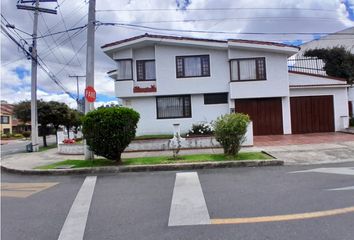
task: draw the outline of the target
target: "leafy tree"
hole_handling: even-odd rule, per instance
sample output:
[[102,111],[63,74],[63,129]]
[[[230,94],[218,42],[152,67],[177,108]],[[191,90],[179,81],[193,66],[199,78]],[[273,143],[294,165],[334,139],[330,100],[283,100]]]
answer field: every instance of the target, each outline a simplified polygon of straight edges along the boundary
[[222,146],[226,155],[236,156],[241,148],[241,144],[245,141],[245,135],[247,131],[247,127],[250,121],[249,116],[241,113],[231,113],[233,114],[228,114],[218,117],[216,121],[213,123],[215,134],[216,139]]
[[111,160],[114,160],[121,164],[121,155],[124,150],[134,138],[135,136],[137,126],[140,116],[137,112],[132,109],[124,107],[111,107],[107,108],[99,108],[88,113],[82,118],[82,131],[89,147],[96,155],[99,155]]
[[22,101],[15,105],[13,111],[15,116],[19,119],[25,124],[25,123],[29,123],[31,120],[31,106],[30,101]]
[[307,50],[304,54],[305,57],[316,57],[324,61],[325,65],[324,64],[324,69],[329,76],[345,78],[349,84],[354,84],[354,54],[347,50],[343,47],[335,47],[333,48],[324,48]]
[[77,129],[81,124],[81,119],[83,115],[83,114],[77,111],[78,110],[69,109],[69,112],[66,119],[65,118],[64,124],[67,130],[68,138],[70,138],[69,132],[70,130],[70,128],[75,127]]
[[[65,120],[68,118],[69,110],[68,106],[66,104],[54,101],[46,102],[42,100],[37,101],[38,115],[38,122],[41,126],[40,130],[42,134],[44,147],[48,145],[47,144],[46,137],[48,133],[48,125],[52,124],[56,131],[56,133],[60,125],[64,125]],[[16,105],[14,109],[14,113],[17,118],[24,122],[29,122],[31,119],[31,106],[30,101],[23,101]]]
[[62,103],[54,101],[51,101],[47,103],[49,105],[50,109],[47,113],[47,118],[48,116],[49,121],[53,126],[55,130],[56,138],[56,142],[58,141],[57,137],[57,133],[60,125],[64,125],[69,117],[70,111],[69,107],[64,103]]

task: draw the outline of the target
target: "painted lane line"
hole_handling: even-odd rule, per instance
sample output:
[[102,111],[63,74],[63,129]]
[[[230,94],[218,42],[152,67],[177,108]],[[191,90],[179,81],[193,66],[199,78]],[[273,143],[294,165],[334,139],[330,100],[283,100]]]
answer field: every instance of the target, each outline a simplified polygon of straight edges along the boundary
[[244,224],[251,223],[274,222],[284,221],[297,220],[301,220],[315,218],[326,217],[349,213],[353,213],[354,211],[354,206],[351,207],[328,210],[315,212],[311,212],[294,214],[283,215],[267,216],[256,217],[242,218],[235,218],[215,219],[211,219],[211,223],[214,224]]
[[354,186],[349,186],[349,187],[335,188],[331,189],[327,189],[327,191],[339,191],[344,190],[342,191],[349,190],[354,190]]
[[210,224],[210,218],[204,197],[197,173],[195,172],[184,172],[182,173],[176,173],[176,176],[171,205],[168,226],[176,226],[197,225],[201,225]]
[[300,171],[289,172],[292,173],[303,173],[310,172],[325,173],[334,174],[349,175],[354,176],[354,170],[353,168],[343,167],[340,167],[336,168],[319,168],[306,170]]
[[83,239],[87,220],[89,210],[97,178],[97,176],[88,176],[84,181],[72,205],[68,215],[65,221],[59,236],[58,240],[79,240]]

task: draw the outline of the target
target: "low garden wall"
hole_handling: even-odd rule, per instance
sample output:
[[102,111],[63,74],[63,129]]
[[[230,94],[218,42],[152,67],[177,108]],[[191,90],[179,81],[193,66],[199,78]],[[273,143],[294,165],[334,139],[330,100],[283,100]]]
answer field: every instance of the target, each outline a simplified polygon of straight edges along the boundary
[[58,146],[58,152],[59,154],[70,155],[80,155],[84,154],[84,145],[82,144],[69,144],[59,143]]

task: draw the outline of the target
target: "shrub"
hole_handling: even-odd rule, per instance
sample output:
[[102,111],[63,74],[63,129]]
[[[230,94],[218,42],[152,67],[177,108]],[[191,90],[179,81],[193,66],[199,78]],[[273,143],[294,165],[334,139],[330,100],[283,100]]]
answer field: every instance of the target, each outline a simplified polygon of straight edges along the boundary
[[26,131],[22,132],[22,134],[25,138],[29,138],[31,136],[31,132],[29,131]]
[[215,138],[222,146],[226,155],[236,156],[241,148],[241,144],[245,141],[245,136],[250,119],[249,116],[241,113],[231,113],[233,114],[228,114],[218,117],[214,124],[213,124],[215,132]]
[[189,130],[188,135],[209,135],[213,134],[213,128],[212,124],[205,122],[199,122],[201,123],[193,124],[191,130]]
[[13,137],[17,138],[21,138],[25,137],[21,134],[17,133],[18,134],[13,134]]
[[138,113],[130,108],[120,107],[110,107],[106,108],[100,108],[90,112],[82,118],[82,131],[89,147],[96,155],[99,155],[111,160],[116,160],[117,162],[121,162],[121,154],[128,145],[134,139],[138,122],[140,117]]

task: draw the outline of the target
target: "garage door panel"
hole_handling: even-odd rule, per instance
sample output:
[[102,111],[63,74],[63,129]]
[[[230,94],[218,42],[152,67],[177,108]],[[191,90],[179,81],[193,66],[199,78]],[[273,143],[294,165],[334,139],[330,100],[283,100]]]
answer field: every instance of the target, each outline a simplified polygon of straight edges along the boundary
[[239,99],[235,100],[235,104],[236,112],[240,112],[248,114],[253,122],[253,127],[254,135],[283,134],[282,109],[281,98],[261,98],[259,99]]
[[308,96],[304,97],[290,97],[291,114],[292,132],[295,133],[303,133],[326,132],[334,132],[334,115],[333,96]]

